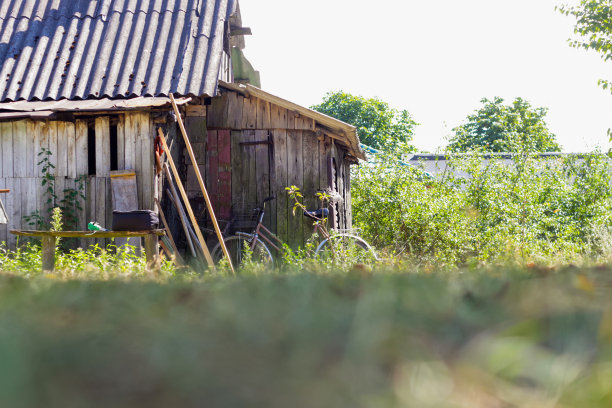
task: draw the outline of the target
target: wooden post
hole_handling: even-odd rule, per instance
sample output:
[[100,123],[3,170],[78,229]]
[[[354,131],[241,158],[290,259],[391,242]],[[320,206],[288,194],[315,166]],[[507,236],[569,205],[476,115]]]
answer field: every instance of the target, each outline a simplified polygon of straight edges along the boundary
[[158,240],[157,235],[153,234],[149,234],[144,237],[147,266],[149,268],[157,270],[159,267],[159,253]]
[[188,136],[186,132],[177,104],[171,92],[169,96],[172,103],[177,120],[188,152],[199,184],[203,194],[209,213],[211,219],[221,247],[230,267],[231,271],[235,276],[235,271],[228,251],[225,244],[223,235],[218,224],[210,198],[207,191],[201,174]]
[[56,237],[51,235],[47,236],[42,236],[42,271],[50,273],[54,271],[55,261],[55,255]]
[[158,128],[158,133],[164,149],[167,153],[168,161],[173,172],[180,192],[185,204],[187,212],[194,227],[199,242],[209,266],[211,269],[215,270],[215,265],[209,250],[203,237],[185,191],[178,172],[171,155],[161,128]]

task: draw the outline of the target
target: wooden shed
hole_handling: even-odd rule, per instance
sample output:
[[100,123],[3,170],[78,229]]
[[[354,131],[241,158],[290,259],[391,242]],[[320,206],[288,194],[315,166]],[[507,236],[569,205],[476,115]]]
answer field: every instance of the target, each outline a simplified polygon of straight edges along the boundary
[[[25,0],[15,0],[10,8],[0,10],[0,32],[9,42],[0,44],[0,154],[0,187],[12,190],[3,198],[10,224],[0,226],[0,239],[14,248],[17,240],[7,231],[32,228],[25,217],[37,213],[47,218],[51,206],[73,206],[65,210],[74,218],[72,227],[83,231],[90,220],[110,227],[114,204],[110,176],[113,170],[135,170],[137,183],[134,193],[139,209],[156,210],[155,199],[160,199],[179,242],[182,231],[176,210],[167,198],[164,177],[155,171],[154,141],[159,128],[166,136],[201,225],[209,218],[191,163],[187,158],[168,95],[173,94],[176,98],[218,218],[225,219],[261,203],[266,196],[276,196],[266,216],[266,224],[294,247],[302,244],[312,229],[303,216],[292,217],[292,205],[284,188],[295,184],[303,190],[308,207],[317,208],[315,192],[327,189],[334,197],[331,220],[336,228],[351,227],[350,165],[364,158],[354,127],[262,91],[252,85],[233,83],[237,80],[258,82],[258,74],[243,57],[244,38],[251,30],[242,26],[237,0],[186,0],[181,2],[66,0],[55,2],[35,0],[39,7],[22,7]],[[240,56],[240,63],[233,65],[232,56]]]
[[[329,203],[331,225],[338,229],[352,228],[350,185],[350,166],[365,158],[360,148],[355,128],[335,119],[303,107],[249,85],[229,84],[221,81],[219,96],[204,101],[206,109],[198,110],[191,105],[186,106],[188,130],[202,174],[206,175],[206,182],[217,216],[222,219],[230,219],[238,213],[260,205],[266,197],[274,196],[264,221],[267,226],[293,247],[301,246],[312,233],[312,222],[301,215],[293,216],[293,202],[289,199],[286,188],[294,185],[300,188],[307,208],[318,209],[321,205],[315,194],[320,191],[327,191],[334,199]],[[187,188],[192,199],[203,211],[204,203],[192,170],[187,168]]]

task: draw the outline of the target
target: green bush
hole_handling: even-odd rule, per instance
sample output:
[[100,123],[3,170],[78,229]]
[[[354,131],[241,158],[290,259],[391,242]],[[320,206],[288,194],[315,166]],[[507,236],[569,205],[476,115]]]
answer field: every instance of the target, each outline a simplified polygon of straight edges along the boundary
[[362,229],[365,238],[380,248],[386,248],[389,253],[407,255],[421,263],[454,266],[486,262],[537,261],[572,262],[585,257],[605,257],[608,253],[607,238],[609,234],[612,194],[610,188],[612,165],[602,154],[590,154],[579,160],[576,156],[545,158],[534,155],[517,155],[509,165],[496,158],[484,162],[481,154],[455,156],[449,161],[453,170],[429,180],[419,169],[401,164],[393,157],[378,157],[356,169],[352,184],[354,218],[356,225]]

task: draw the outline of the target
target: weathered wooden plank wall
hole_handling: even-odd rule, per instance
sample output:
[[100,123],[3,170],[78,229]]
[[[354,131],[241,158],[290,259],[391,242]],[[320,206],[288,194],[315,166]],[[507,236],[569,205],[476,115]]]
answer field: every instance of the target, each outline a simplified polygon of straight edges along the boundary
[[[231,202],[234,209],[243,209],[247,203],[261,204],[264,198],[274,194],[276,200],[268,204],[266,217],[263,222],[282,239],[293,247],[302,246],[313,232],[312,222],[299,213],[294,216],[292,212],[294,202],[288,198],[286,188],[294,184],[302,190],[306,207],[313,210],[322,207],[316,196],[317,191],[333,188],[340,199],[335,204],[336,228],[347,228],[351,226],[350,197],[349,163],[343,158],[347,151],[331,138],[317,132],[315,121],[263,100],[245,97],[233,91],[212,99],[207,109],[207,125],[209,134],[208,155],[215,149],[209,138],[221,131],[231,132]],[[212,155],[206,166],[208,174],[207,183],[210,190],[218,188],[210,183],[218,178],[213,169],[220,165]],[[335,164],[334,182],[330,184],[329,168],[332,157]],[[269,139],[271,144],[264,143],[248,145],[244,143],[264,142]]]
[[[60,205],[66,195],[65,190],[76,190],[86,198],[80,205],[81,211],[75,205],[69,209],[76,215],[76,229],[85,230],[88,221],[96,221],[108,227],[112,224],[112,202],[110,178],[111,158],[111,121],[109,116],[98,116],[91,119],[78,119],[73,122],[61,121],[41,121],[25,120],[0,122],[0,185],[11,190],[3,199],[9,218],[9,224],[0,226],[0,242],[6,241],[10,248],[15,248],[16,238],[6,231],[13,229],[31,229],[36,226],[29,225],[23,217],[38,212],[47,223],[49,208]],[[139,209],[153,209],[155,185],[153,141],[156,129],[148,112],[132,112],[116,115],[115,121],[117,128],[117,170],[132,169],[137,172]],[[47,185],[42,184],[44,163],[40,163],[45,156],[54,167],[49,170],[50,175],[55,176],[53,193],[56,197],[56,202],[52,202]],[[91,147],[95,148],[95,167],[91,168],[88,156]],[[92,126],[95,133],[94,147],[89,145],[88,136]],[[82,240],[79,244],[83,246],[91,244],[91,240]],[[51,155],[38,155],[44,149],[50,151]],[[107,240],[99,240],[100,245],[109,244]]]

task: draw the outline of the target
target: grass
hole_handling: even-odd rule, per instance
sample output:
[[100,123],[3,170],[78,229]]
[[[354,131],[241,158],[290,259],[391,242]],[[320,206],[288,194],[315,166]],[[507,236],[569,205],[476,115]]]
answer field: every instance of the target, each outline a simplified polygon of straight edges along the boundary
[[0,266],[0,306],[0,407],[33,407],[261,407],[605,407],[612,406],[612,332],[611,269],[607,267],[494,267],[448,272],[427,273],[399,265],[337,270],[310,265],[286,266],[282,270],[248,267],[239,277],[191,275],[168,269],[158,278],[146,272],[137,263],[128,268],[114,266],[109,257],[108,263],[88,264],[79,275],[61,271],[49,276]]

